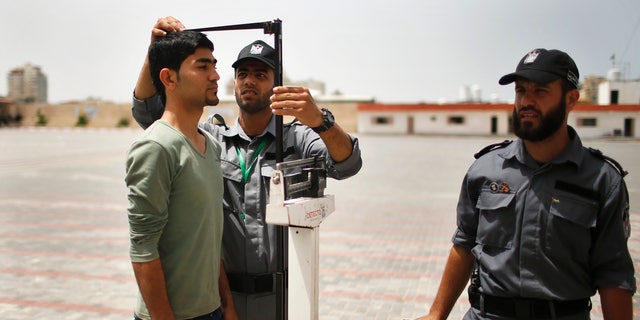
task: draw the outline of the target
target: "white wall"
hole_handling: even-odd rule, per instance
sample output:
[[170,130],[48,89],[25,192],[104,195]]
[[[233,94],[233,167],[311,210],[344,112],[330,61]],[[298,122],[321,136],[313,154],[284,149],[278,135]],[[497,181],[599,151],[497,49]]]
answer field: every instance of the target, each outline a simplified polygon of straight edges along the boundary
[[[623,136],[625,127],[624,125],[625,119],[629,118],[633,119],[634,124],[632,129],[633,137],[637,138],[640,137],[640,118],[637,112],[608,112],[604,111],[600,112],[586,112],[574,111],[569,114],[568,124],[574,127],[580,136],[584,138],[597,138],[610,136],[614,136],[615,131],[618,130]],[[597,122],[595,127],[580,126],[577,120],[581,118],[595,118]]]
[[[493,116],[497,117],[497,134],[506,134],[508,131],[508,118],[504,113],[488,112],[473,112],[465,111],[456,112],[452,111],[448,112],[425,112],[415,113],[415,133],[422,134],[444,134],[467,135],[487,135],[491,134],[491,119]],[[465,123],[450,123],[450,117],[462,117]]]
[[[409,133],[410,125],[410,118],[413,118],[413,133],[418,134],[442,134],[465,135],[487,135],[491,134],[491,117],[497,117],[497,130],[496,134],[503,135],[508,134],[509,130],[508,118],[510,113],[490,111],[485,112],[479,111],[464,111],[456,112],[452,111],[432,112],[427,111],[405,112],[375,112],[361,111],[358,115],[358,131],[362,133],[386,133],[405,134]],[[464,122],[459,124],[450,122],[450,117],[464,117]],[[384,124],[375,123],[377,118],[383,118],[392,119],[390,123]]]
[[[357,117],[358,119],[358,132],[363,133],[374,133],[397,134],[404,134],[408,133],[408,113],[404,112],[359,112]],[[376,122],[380,118],[388,119],[388,123],[382,124]]]
[[616,81],[606,81],[599,84],[598,89],[598,105],[610,105],[611,103],[610,95],[611,91],[618,91],[618,104],[640,104],[640,81],[628,81],[624,82]]
[[[488,111],[439,111],[389,112],[361,111],[358,115],[358,133],[409,134],[409,118],[413,117],[413,134],[486,135],[491,135],[491,117],[497,117],[497,135],[510,135],[509,118],[512,112]],[[574,127],[582,138],[595,138],[615,136],[617,130],[620,135],[625,135],[625,119],[633,119],[632,133],[634,138],[640,138],[640,112],[636,111],[572,111],[569,115],[568,124]],[[596,119],[596,126],[584,126],[579,124],[580,119]],[[448,119],[452,116],[459,116],[464,117],[464,124],[452,124]],[[390,119],[388,124],[380,124],[375,121],[379,118]]]

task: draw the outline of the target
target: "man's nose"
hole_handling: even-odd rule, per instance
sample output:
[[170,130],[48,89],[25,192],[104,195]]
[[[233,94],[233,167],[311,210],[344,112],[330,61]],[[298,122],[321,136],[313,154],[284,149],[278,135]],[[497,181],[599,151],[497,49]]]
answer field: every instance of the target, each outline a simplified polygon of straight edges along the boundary
[[244,81],[244,85],[247,86],[254,86],[257,78],[253,75],[252,74],[249,74],[245,77]]
[[535,99],[532,93],[526,92],[525,92],[521,94],[519,98],[519,108],[530,106],[534,106],[535,104]]
[[220,80],[220,76],[216,69],[214,69],[211,76],[212,80]]

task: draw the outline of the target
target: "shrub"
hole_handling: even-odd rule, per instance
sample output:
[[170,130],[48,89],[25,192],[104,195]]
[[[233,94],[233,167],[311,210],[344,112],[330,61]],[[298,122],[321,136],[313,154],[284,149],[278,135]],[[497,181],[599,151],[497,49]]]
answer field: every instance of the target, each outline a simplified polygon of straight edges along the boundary
[[77,118],[76,126],[80,127],[82,126],[86,126],[88,123],[88,118],[82,113],[78,115],[78,120]]
[[46,125],[48,121],[45,115],[42,113],[40,109],[38,109],[36,114],[38,119],[36,123],[37,126],[44,126]]
[[119,128],[124,127],[129,127],[130,123],[129,119],[123,118],[121,118],[117,124],[116,126]]

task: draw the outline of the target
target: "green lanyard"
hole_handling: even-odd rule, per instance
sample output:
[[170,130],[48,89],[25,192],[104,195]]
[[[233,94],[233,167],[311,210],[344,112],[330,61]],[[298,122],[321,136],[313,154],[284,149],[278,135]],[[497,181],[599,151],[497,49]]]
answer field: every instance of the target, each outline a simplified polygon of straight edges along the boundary
[[241,171],[242,175],[242,182],[245,183],[247,182],[249,175],[257,157],[258,157],[261,151],[264,147],[266,145],[267,139],[262,139],[262,140],[254,152],[251,159],[249,166],[247,167],[243,156],[239,148],[236,145],[236,149],[239,161]]

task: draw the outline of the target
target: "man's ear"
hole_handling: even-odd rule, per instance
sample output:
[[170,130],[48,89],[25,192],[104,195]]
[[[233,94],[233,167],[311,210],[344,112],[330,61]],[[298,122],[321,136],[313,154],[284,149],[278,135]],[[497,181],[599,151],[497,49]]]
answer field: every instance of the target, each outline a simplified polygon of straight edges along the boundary
[[565,97],[566,101],[566,105],[568,109],[568,110],[572,110],[578,102],[579,100],[580,95],[579,90],[575,89],[573,89],[568,91]]
[[172,70],[168,68],[164,68],[160,70],[159,77],[160,81],[164,84],[165,90],[168,90],[174,88],[176,84],[176,79],[177,79],[175,71]]

